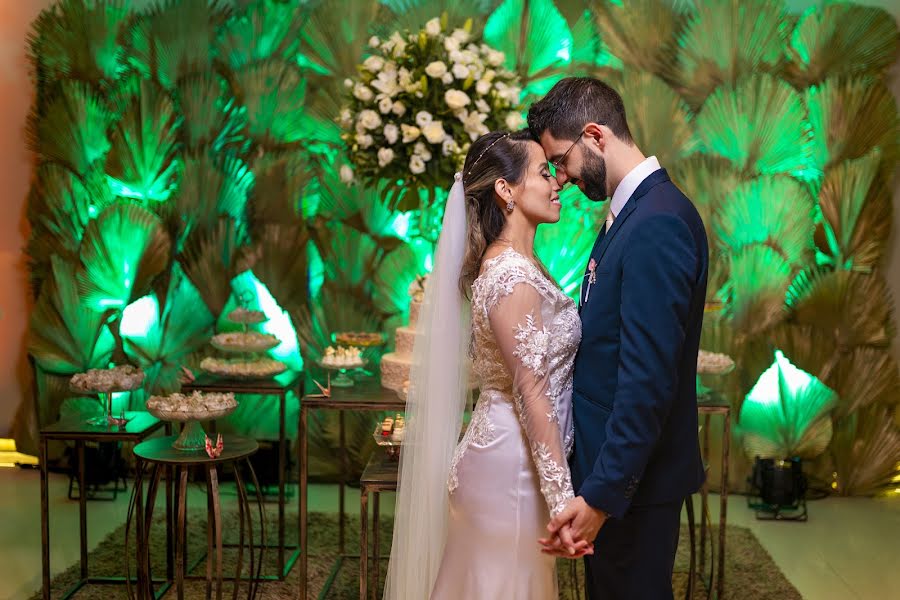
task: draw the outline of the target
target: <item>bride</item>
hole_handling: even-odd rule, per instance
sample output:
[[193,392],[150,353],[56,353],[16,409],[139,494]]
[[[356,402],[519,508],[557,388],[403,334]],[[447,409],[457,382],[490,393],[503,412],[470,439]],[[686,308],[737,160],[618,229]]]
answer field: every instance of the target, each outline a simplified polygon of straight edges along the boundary
[[[554,599],[558,596],[554,557],[541,553],[537,540],[546,536],[545,524],[574,497],[567,459],[573,440],[571,402],[573,362],[582,331],[574,303],[558,287],[533,251],[537,225],[560,221],[559,184],[551,174],[542,148],[526,133],[491,132],[474,141],[449,196],[441,234],[418,325],[407,405],[407,430],[401,460],[392,549],[384,597],[388,600],[439,600]],[[480,385],[480,395],[462,441],[458,441],[469,382],[467,353]],[[594,551],[592,546],[582,541],[572,559]]]

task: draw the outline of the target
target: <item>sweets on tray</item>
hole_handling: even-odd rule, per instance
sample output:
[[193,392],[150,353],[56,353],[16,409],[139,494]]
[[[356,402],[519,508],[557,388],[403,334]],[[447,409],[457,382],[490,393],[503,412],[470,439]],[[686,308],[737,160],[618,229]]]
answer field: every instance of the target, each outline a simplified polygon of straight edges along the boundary
[[263,378],[276,375],[285,371],[287,367],[284,363],[270,358],[261,358],[249,361],[208,357],[202,360],[200,366],[205,371],[220,376],[246,378]]
[[703,350],[699,350],[698,357],[698,374],[722,374],[730,371],[734,366],[734,362],[732,358],[724,354],[716,353]]
[[74,375],[70,380],[71,387],[79,391],[88,392],[100,392],[105,393],[117,391],[128,391],[137,389],[142,385],[145,375],[141,369],[130,365],[122,365],[109,369],[91,369],[86,372]]
[[214,412],[236,407],[237,403],[233,393],[203,393],[195,391],[189,395],[174,393],[167,396],[151,396],[146,403],[147,408],[153,411],[162,411],[170,413],[191,413]]
[[381,333],[363,332],[343,332],[335,334],[335,340],[337,344],[354,347],[371,347],[383,344],[383,337]]
[[403,416],[397,413],[396,418],[388,416],[384,418],[380,426],[380,434],[382,440],[389,440],[395,443],[402,443],[405,431],[405,421]]
[[279,340],[275,335],[253,331],[245,332],[229,332],[216,334],[211,340],[213,346],[222,349],[238,350],[247,352],[262,351],[275,347],[279,344]]
[[227,319],[234,323],[251,324],[261,323],[268,320],[262,311],[252,310],[243,307],[239,307],[228,313]]
[[335,348],[330,346],[325,350],[325,354],[321,360],[323,366],[334,368],[355,368],[362,367],[364,363],[361,350],[356,347],[348,347],[350,348],[339,347]]

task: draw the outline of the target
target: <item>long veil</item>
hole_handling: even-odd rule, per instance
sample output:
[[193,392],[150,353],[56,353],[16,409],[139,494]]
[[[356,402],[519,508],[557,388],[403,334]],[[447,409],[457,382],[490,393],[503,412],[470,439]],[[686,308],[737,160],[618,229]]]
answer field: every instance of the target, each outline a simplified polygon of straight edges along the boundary
[[448,198],[435,257],[434,268],[427,282],[416,333],[406,410],[406,425],[403,450],[401,454],[392,547],[384,594],[384,600],[424,600],[430,597],[439,569],[447,533],[449,501],[447,483],[453,453],[458,441],[468,390],[467,353],[470,335],[470,313],[468,303],[460,292],[459,281],[466,244],[465,197],[461,177],[457,174]]

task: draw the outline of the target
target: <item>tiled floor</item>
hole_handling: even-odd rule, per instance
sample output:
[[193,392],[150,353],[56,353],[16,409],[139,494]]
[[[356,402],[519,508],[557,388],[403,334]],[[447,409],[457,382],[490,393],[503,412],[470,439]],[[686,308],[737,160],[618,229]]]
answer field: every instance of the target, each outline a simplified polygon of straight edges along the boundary
[[[742,497],[733,496],[729,502],[729,523],[750,527],[790,580],[808,600],[876,600],[900,597],[900,499],[850,499],[832,498],[810,503],[810,520],[806,523],[758,522]],[[30,470],[0,469],[0,595],[0,599],[24,599],[41,585],[39,472]],[[55,474],[51,478],[51,556],[53,573],[57,572],[78,561],[78,503],[66,500],[67,478]],[[127,493],[114,502],[89,502],[88,507],[89,544],[93,545],[124,521],[127,507]],[[310,511],[335,511],[337,506],[337,488],[333,486],[310,486]],[[347,498],[348,510],[358,514],[358,493],[350,489]],[[382,505],[385,513],[390,515],[393,499],[385,495]],[[718,519],[718,497],[712,499],[713,518]],[[295,497],[288,504],[289,515],[297,514]]]

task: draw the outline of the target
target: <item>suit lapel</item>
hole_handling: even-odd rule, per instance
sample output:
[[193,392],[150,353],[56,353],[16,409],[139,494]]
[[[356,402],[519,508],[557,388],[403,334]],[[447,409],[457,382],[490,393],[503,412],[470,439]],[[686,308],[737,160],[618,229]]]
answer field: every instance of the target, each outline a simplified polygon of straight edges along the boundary
[[[615,219],[611,228],[608,232],[601,231],[592,249],[590,257],[599,264],[611,242],[628,217],[636,208],[638,200],[657,185],[670,180],[665,169],[661,168],[650,175],[641,183],[631,196]],[[586,267],[584,276],[582,280],[583,284],[579,291],[579,301],[578,310],[580,314],[584,304],[583,300],[584,296],[583,288],[587,283],[589,271]]]

